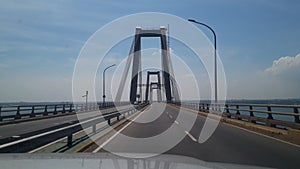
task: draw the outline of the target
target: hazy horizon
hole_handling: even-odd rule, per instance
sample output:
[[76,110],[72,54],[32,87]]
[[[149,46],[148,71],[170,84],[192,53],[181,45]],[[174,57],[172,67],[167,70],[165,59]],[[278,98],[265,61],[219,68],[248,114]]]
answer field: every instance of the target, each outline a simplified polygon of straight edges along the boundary
[[[191,18],[210,25],[216,32],[217,38],[218,53],[224,67],[227,84],[227,99],[279,99],[300,98],[300,52],[299,48],[300,44],[300,16],[298,12],[300,1],[243,1],[231,0],[224,2],[215,1],[201,2],[194,0],[187,2],[175,2],[170,7],[169,2],[153,1],[146,1],[141,5],[135,5],[126,2],[112,1],[105,2],[101,1],[77,2],[70,1],[40,2],[29,0],[25,2],[17,3],[13,1],[0,1],[0,7],[1,11],[0,18],[1,25],[0,30],[0,102],[72,101],[72,80],[74,68],[79,54],[86,41],[99,29],[114,20],[127,15],[144,12],[158,12],[174,15],[184,20]],[[129,52],[132,40],[130,38],[119,43],[110,52],[106,63],[99,67],[97,75],[95,79],[97,100],[102,100],[102,72],[107,65],[114,64],[119,64],[125,59]],[[186,62],[190,69],[201,69],[196,79],[199,83],[201,98],[209,100],[211,95],[205,69],[198,65],[193,65],[193,60],[189,58],[190,54],[178,40],[170,39],[170,46],[176,55],[186,58]],[[176,66],[179,82],[183,82],[184,92],[193,95],[195,89],[185,80],[191,77],[189,73],[182,73],[180,68]],[[157,39],[151,39],[143,42],[143,49],[158,47]],[[187,22],[200,30],[212,41],[212,34],[207,28]],[[116,72],[115,67],[106,72],[108,86]],[[105,92],[114,93],[116,89],[109,87]],[[182,99],[193,99],[195,96],[187,96]],[[170,37],[174,28],[171,24],[170,31]],[[86,90],[94,92],[88,89],[82,90],[82,96]],[[108,95],[107,100],[111,100],[112,96]],[[153,25],[154,29],[162,25]],[[132,27],[133,34],[136,27]],[[167,20],[164,26],[169,25]]]

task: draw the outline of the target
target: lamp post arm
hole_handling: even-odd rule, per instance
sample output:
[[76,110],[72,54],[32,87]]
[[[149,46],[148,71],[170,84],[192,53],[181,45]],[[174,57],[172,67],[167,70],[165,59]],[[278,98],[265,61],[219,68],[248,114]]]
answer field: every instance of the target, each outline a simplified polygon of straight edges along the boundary
[[214,44],[215,52],[217,50],[216,41],[216,34],[214,30],[208,25],[204,23],[202,23],[192,19],[188,19],[188,21],[196,23],[202,25],[206,27],[213,33],[214,39]]
[[218,101],[217,90],[218,86],[217,88],[217,49],[216,38],[216,34],[214,30],[208,25],[204,23],[199,22],[193,19],[188,19],[188,21],[196,23],[202,25],[206,27],[213,33],[214,39],[214,63],[215,67],[214,65],[215,79],[214,77],[215,83],[215,103],[216,105]]
[[106,98],[105,93],[105,74],[106,70],[114,66],[116,66],[116,64],[112,64],[114,65],[111,65],[105,68],[103,72],[103,77],[102,75],[103,79],[103,88],[102,86],[103,90],[103,105],[105,102],[105,96]]

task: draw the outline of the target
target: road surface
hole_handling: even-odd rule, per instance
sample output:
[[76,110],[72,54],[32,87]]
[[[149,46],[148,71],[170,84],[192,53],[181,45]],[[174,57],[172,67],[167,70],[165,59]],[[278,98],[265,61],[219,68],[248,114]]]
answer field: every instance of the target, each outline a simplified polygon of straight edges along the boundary
[[[184,120],[176,119],[178,116],[178,109],[170,105],[165,105],[162,103],[153,103],[150,107],[135,117],[134,122],[130,122],[118,128],[119,131],[106,136],[96,141],[98,146],[92,146],[85,151],[103,152],[107,151],[121,153],[161,153],[156,149],[158,147],[165,148],[162,146],[172,142],[169,138],[152,143],[147,140],[147,138],[157,136],[173,126],[177,131],[172,134],[180,136],[184,133],[185,136],[179,143],[163,153],[168,154],[182,155],[196,158],[204,161],[215,162],[231,163],[258,166],[280,168],[299,168],[300,164],[300,148],[296,146],[289,144],[242,129],[221,122],[211,137],[205,143],[199,143],[198,138],[205,121],[205,117],[199,116],[195,116],[195,113],[187,110],[182,110],[186,115]],[[145,141],[141,143],[139,142],[135,143],[123,135],[133,138],[144,139]],[[195,123],[190,131],[188,127],[195,119]],[[185,121],[184,125],[182,121]]]
[[[9,124],[0,126],[0,144],[1,144],[12,141],[13,140],[19,139],[30,136],[47,131],[48,131],[66,126],[73,124],[78,123],[78,119],[82,120],[84,119],[88,119],[97,116],[102,115],[97,111],[91,111],[89,112],[85,112],[63,116],[58,116],[58,117],[42,119],[17,123]],[[101,110],[102,113],[111,112],[115,110],[117,110],[114,108],[107,108],[109,109],[105,109]],[[120,106],[118,109],[126,109],[132,107],[128,105],[126,106]]]

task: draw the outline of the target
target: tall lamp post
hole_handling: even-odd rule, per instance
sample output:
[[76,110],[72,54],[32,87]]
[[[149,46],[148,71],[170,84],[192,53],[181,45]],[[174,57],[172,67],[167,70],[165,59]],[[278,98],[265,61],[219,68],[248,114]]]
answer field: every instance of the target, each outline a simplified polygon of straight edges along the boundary
[[106,70],[114,66],[116,66],[116,64],[112,64],[114,65],[111,65],[105,68],[103,72],[103,107],[105,104],[105,97],[106,99],[105,90],[105,74]]
[[86,94],[81,97],[85,97],[86,99],[86,108],[87,110],[88,102],[88,91],[86,91]]
[[216,38],[216,34],[214,30],[209,26],[208,25],[197,21],[193,19],[188,19],[188,21],[202,25],[206,27],[213,33],[214,39],[214,69],[215,79],[214,77],[215,81],[215,103],[219,102],[218,101],[217,92],[217,87],[218,89],[217,84],[217,53]]

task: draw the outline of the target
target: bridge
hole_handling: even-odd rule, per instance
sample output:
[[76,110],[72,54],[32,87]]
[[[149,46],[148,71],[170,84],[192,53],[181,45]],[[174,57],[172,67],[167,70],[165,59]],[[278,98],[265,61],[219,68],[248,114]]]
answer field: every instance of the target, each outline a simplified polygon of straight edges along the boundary
[[[179,92],[176,85],[169,49],[167,45],[166,28],[162,27],[157,30],[143,30],[137,26],[134,39],[116,97],[115,102],[101,102],[46,104],[0,105],[0,153],[65,153],[69,152],[78,153],[92,153],[111,152],[118,155],[125,154],[138,154],[142,157],[150,157],[161,154],[166,154],[186,156],[209,162],[228,163],[277,168],[300,168],[300,134],[299,105],[257,104],[248,104],[224,102],[223,104],[206,101],[180,101]],[[142,84],[141,61],[141,37],[160,37],[161,41],[162,70],[158,71],[148,71],[146,84]],[[132,65],[132,77],[130,83],[130,95],[128,101],[121,101],[124,86],[131,63]],[[210,131],[203,132],[206,127],[213,129],[216,124],[216,129],[209,135]],[[150,76],[155,76],[158,80],[152,82]],[[157,92],[157,100],[154,99],[153,90]],[[155,138],[161,135],[159,139]]]

